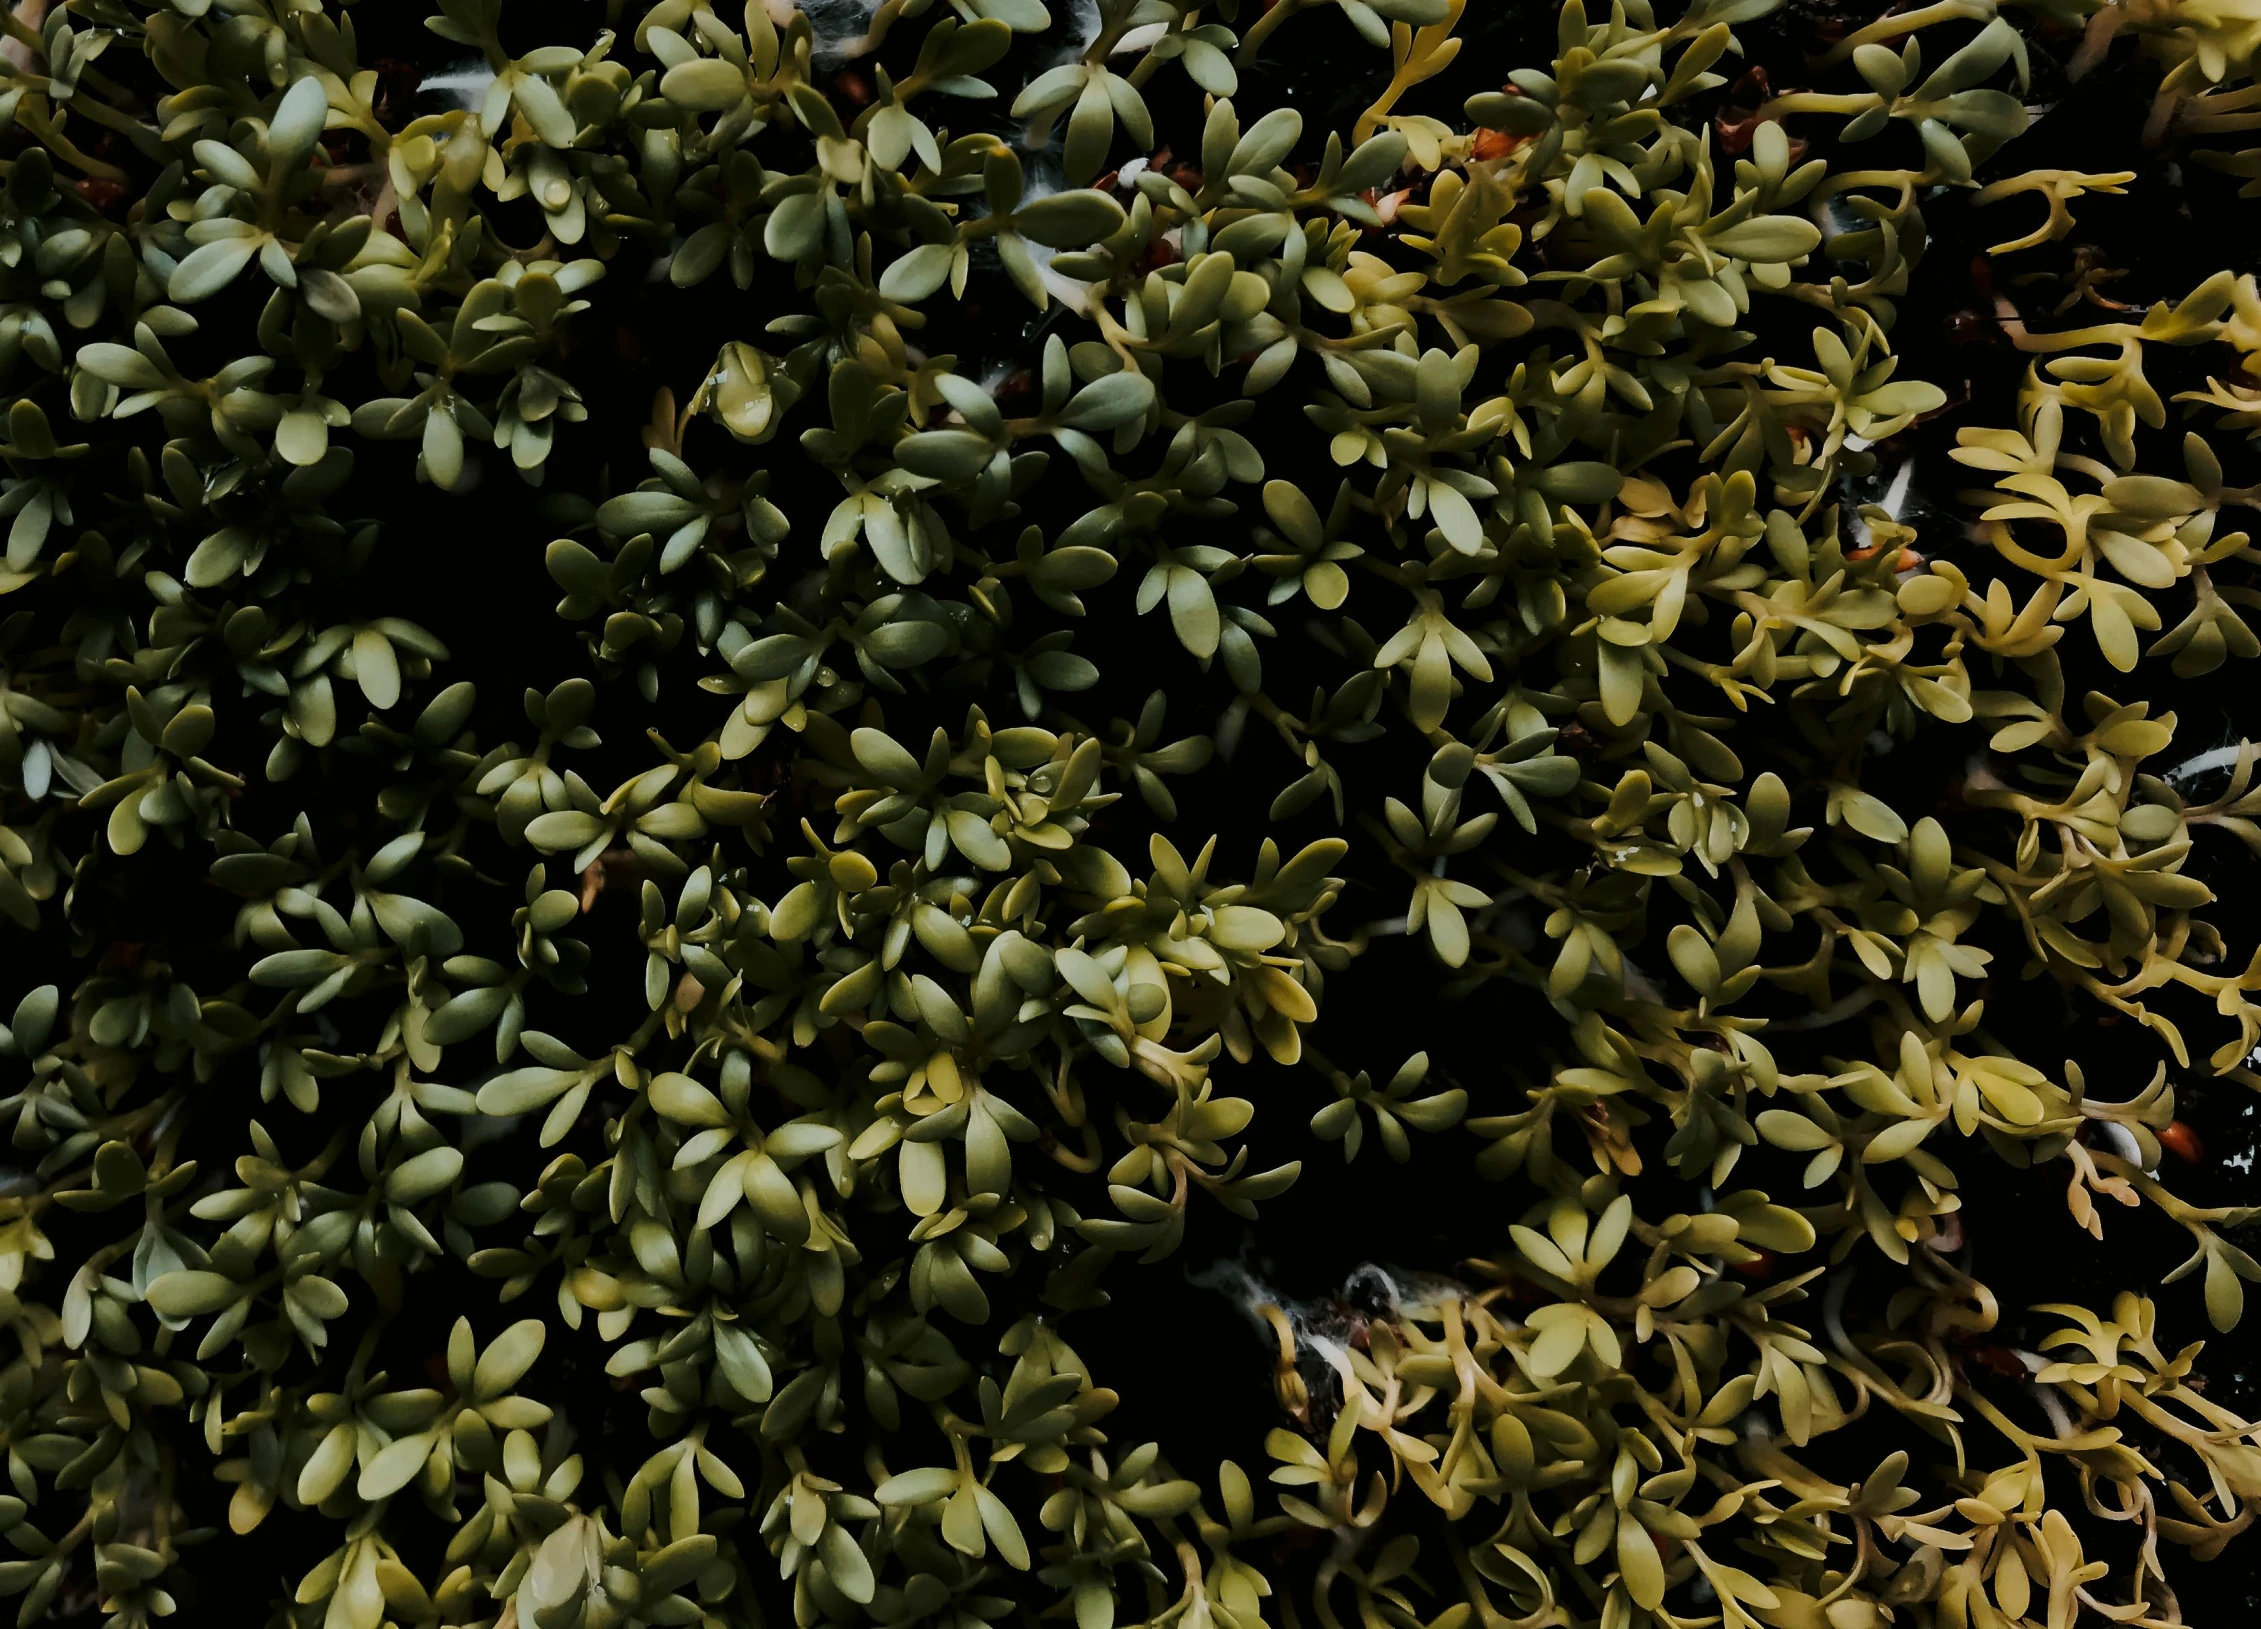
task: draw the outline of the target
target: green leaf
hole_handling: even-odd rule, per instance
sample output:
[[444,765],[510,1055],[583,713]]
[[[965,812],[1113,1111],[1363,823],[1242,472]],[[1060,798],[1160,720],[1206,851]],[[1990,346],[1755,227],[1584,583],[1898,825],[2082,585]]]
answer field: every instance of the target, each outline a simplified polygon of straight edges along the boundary
[[950,1495],[960,1484],[959,1474],[949,1467],[931,1466],[918,1468],[891,1476],[877,1486],[872,1496],[882,1505],[897,1506],[925,1504]]
[[1014,215],[1014,229],[1031,241],[1053,248],[1080,248],[1111,237],[1124,223],[1124,209],[1113,197],[1095,190],[1059,192],[1022,206]]
[[506,1072],[480,1087],[475,1099],[480,1113],[491,1116],[509,1116],[527,1112],[550,1102],[577,1084],[582,1077],[575,1072],[548,1067],[534,1066]]
[[526,1319],[512,1325],[486,1347],[477,1360],[471,1388],[472,1401],[485,1403],[512,1391],[538,1358],[545,1344],[546,1327],[540,1320]]
[[395,1440],[380,1450],[363,1468],[356,1487],[356,1495],[367,1502],[387,1498],[405,1486],[422,1470],[432,1451],[433,1438],[425,1434],[415,1434]]
[[405,1161],[391,1173],[386,1182],[386,1196],[392,1203],[406,1205],[417,1203],[453,1183],[463,1170],[464,1158],[460,1150],[443,1146],[430,1149]]
[[1821,243],[1821,231],[1803,217],[1777,215],[1756,217],[1712,235],[1705,240],[1712,250],[1757,263],[1773,263],[1793,260],[1812,252]]
[[163,1317],[179,1319],[215,1312],[232,1305],[247,1293],[247,1287],[221,1273],[193,1270],[168,1273],[150,1284],[146,1294],[150,1306]]
[[[274,173],[280,175],[300,167],[310,155],[323,130],[328,111],[326,94],[319,78],[311,74],[295,81],[285,94],[270,125],[267,144]],[[183,298],[176,290],[172,298]]]
[[713,113],[736,107],[746,96],[745,74],[736,65],[722,59],[710,57],[681,62],[668,69],[660,80],[659,94],[671,104],[694,113]]
[[916,303],[936,293],[950,276],[957,249],[955,242],[921,244],[894,260],[882,275],[878,290],[886,299],[907,303]]
[[260,235],[224,237],[192,250],[173,270],[167,282],[167,297],[178,304],[192,304],[213,296],[234,281],[266,241]]
[[969,430],[943,429],[911,434],[895,445],[895,459],[902,468],[944,483],[963,483],[973,480],[994,457],[996,449],[988,437]]
[[139,351],[129,346],[103,342],[81,346],[74,359],[79,367],[102,381],[135,390],[160,389],[167,382],[165,373]]
[[1620,1512],[1616,1525],[1616,1552],[1620,1573],[1635,1604],[1646,1611],[1661,1605],[1666,1583],[1661,1557],[1653,1538],[1644,1526],[1628,1514]]
[[772,1373],[753,1338],[735,1323],[719,1321],[714,1325],[713,1339],[717,1360],[724,1378],[738,1395],[749,1403],[758,1404],[768,1401],[773,1391]]
[[1105,432],[1148,414],[1155,399],[1154,386],[1142,373],[1128,369],[1100,378],[1077,392],[1057,419],[1062,426],[1079,430]]

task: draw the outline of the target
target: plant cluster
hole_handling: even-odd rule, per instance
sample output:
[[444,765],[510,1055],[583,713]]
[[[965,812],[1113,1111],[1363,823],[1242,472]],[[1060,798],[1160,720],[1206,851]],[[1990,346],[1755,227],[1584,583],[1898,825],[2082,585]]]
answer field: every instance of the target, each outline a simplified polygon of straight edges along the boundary
[[[2208,1391],[2191,1328],[2239,1324],[2255,1207],[2203,1203],[2159,1173],[2192,1083],[2261,1088],[2261,943],[2208,879],[2261,845],[2261,752],[2234,742],[2203,797],[2167,698],[2258,654],[2248,443],[2261,435],[2261,283],[2228,270],[2127,305],[2083,223],[2156,180],[2026,151],[2044,85],[2142,82],[2144,148],[2261,191],[2261,15],[2248,0],[1952,0],[1811,24],[1771,0],[1569,0],[1551,17],[1477,0],[435,0],[22,0],[1,21],[0,890],[14,1019],[0,1032],[3,1592],[26,1623],[96,1609],[117,1629],[225,1610],[300,1629],[1056,1624],[1083,1629],[1857,1629],[2183,1622],[2177,1586],[2254,1522],[2261,1428]],[[1299,1186],[1356,1207],[1378,1162],[1479,1193],[1450,1255],[1340,1326],[1253,1295],[1280,1359],[1225,1406],[1273,1421],[1259,1464],[1161,1424],[1174,1377],[1083,1331]],[[1975,1188],[2059,1193],[2079,1229],[2180,1233],[2170,1271],[2029,1309],[2013,1244],[1964,1227]],[[1911,311],[1958,282],[1926,210],[1996,237],[1971,317],[2015,363],[1964,391],[1903,366]],[[1175,1343],[1167,1316],[1140,1338],[1215,1389],[1247,1377]],[[1803,84],[1747,66],[1755,39],[1796,26]],[[2112,1021],[2122,1051],[2069,1059],[2065,1013]],[[1905,460],[1936,434],[1927,480],[1971,488],[1911,508]],[[1334,119],[1294,63],[1356,93]],[[681,367],[630,399],[644,351]]]

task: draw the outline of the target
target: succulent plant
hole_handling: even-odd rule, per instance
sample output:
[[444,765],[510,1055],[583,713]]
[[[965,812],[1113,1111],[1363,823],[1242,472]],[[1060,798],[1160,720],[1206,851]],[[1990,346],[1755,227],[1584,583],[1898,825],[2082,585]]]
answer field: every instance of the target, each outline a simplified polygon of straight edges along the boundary
[[[2147,0],[1565,2],[1555,16],[1478,0],[434,0],[22,0],[0,17],[0,519],[0,995],[1,1173],[0,1586],[20,1618],[514,1629],[1074,1622],[1076,1629],[1577,1629],[2175,1624],[2261,1502],[2261,1431],[2189,1333],[2240,1325],[2258,1206],[2160,1167],[2201,1157],[2187,1113],[2261,1087],[2261,953],[2237,868],[2261,848],[2261,758],[2237,669],[2257,641],[2261,284],[2206,242],[2136,242],[2186,188],[2235,236],[2260,173],[2261,36],[2250,5]],[[1187,1331],[1187,1268],[1240,1240],[1359,1286],[1329,1308],[1235,1277],[1260,1337],[1215,1347]],[[1358,1275],[1278,1217],[1332,1215],[1398,1254],[1425,1207],[1441,1245]],[[2192,749],[2189,707],[2230,723]]]

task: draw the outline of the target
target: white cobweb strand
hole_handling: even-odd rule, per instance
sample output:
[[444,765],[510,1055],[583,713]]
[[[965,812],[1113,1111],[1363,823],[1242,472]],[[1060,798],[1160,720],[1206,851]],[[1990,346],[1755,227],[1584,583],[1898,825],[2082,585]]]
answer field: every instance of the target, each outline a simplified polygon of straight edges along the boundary
[[441,72],[426,77],[417,87],[417,95],[441,97],[456,109],[475,112],[482,108],[495,78],[494,70],[482,60],[468,59]]
[[1895,519],[1900,519],[1911,489],[1915,460],[1911,458],[1899,464],[1881,504],[1888,515]]
[[[1900,520],[1912,490],[1915,461],[1911,456],[1897,466],[1879,505],[1890,519]],[[1856,547],[1869,547],[1872,540],[1865,520],[1855,505],[1848,514],[1848,528],[1854,537]],[[1848,436],[1845,443],[1849,447],[1863,438]]]
[[2233,768],[2245,743],[2241,740],[2229,742],[2198,754],[2167,771],[2162,778],[2171,783],[2179,783],[2209,772]]
[[830,67],[863,49],[879,0],[765,0],[765,8],[774,24],[782,28],[788,24],[796,10],[807,17],[812,27],[812,53],[820,64]]
[[1350,1342],[1361,1317],[1354,1309],[1358,1300],[1379,1300],[1395,1317],[1421,1315],[1466,1292],[1458,1282],[1436,1275],[1407,1275],[1379,1263],[1365,1262],[1352,1269],[1334,1295],[1318,1300],[1302,1300],[1284,1293],[1253,1270],[1244,1256],[1219,1260],[1187,1274],[1188,1283],[1223,1294],[1268,1342],[1275,1332],[1261,1310],[1268,1305],[1277,1309],[1286,1320],[1299,1353],[1309,1350],[1346,1381],[1350,1378]]
[[1098,0],[1071,0],[1067,25],[1059,37],[1058,62],[1068,62],[1080,59],[1098,35],[1101,25],[1101,14]]

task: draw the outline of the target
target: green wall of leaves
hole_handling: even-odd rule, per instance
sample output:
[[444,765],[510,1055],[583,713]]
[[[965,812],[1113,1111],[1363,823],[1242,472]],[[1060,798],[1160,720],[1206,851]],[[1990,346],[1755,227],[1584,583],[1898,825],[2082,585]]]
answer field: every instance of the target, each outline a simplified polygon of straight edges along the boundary
[[[1,45],[0,911],[4,916],[0,1585],[21,1619],[578,1629],[641,1625],[1464,1629],[2162,1625],[2261,1500],[2261,1430],[2208,1386],[2197,1333],[2234,1330],[2261,1266],[2232,1237],[2253,1215],[2159,1171],[2199,1146],[2176,1095],[2231,1105],[2259,1085],[2261,941],[2229,882],[2261,837],[2254,747],[2178,735],[2177,696],[2237,713],[2256,591],[2244,471],[2261,414],[2261,290],[2195,220],[2173,288],[2142,288],[2086,228],[2186,184],[2229,224],[2261,185],[2256,0],[1940,0],[1923,6],[1466,0],[436,0],[17,0]],[[1184,1334],[1185,1275],[1300,1202],[1406,1237],[1391,1207],[1436,1209],[1452,1248],[1334,1322],[1251,1286],[1268,1347]],[[2103,81],[2132,96],[2126,169],[2056,168],[2045,105]],[[2033,1309],[2039,1245],[1965,1221],[2011,1191],[2086,1293]],[[1991,347],[1963,378],[1925,376],[1946,312]]]

